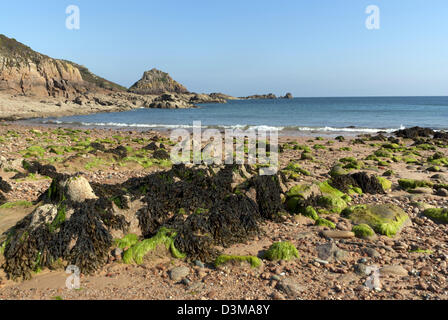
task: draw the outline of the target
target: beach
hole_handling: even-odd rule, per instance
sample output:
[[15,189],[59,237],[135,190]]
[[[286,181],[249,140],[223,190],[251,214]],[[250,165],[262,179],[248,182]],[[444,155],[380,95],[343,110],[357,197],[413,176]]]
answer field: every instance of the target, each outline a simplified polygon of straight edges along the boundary
[[[177,259],[164,250],[157,250],[141,263],[126,264],[112,246],[108,252],[106,263],[91,274],[82,274],[79,290],[66,289],[67,276],[63,267],[52,270],[45,268],[34,274],[30,280],[15,282],[0,267],[0,299],[175,299],[179,300],[218,299],[336,299],[373,299],[448,299],[447,225],[425,213],[430,208],[446,208],[448,204],[448,191],[444,188],[448,183],[447,163],[436,160],[448,158],[447,140],[417,135],[413,138],[399,137],[391,133],[384,135],[375,133],[342,137],[296,136],[280,136],[281,201],[286,208],[285,213],[273,219],[263,219],[259,226],[260,232],[240,242],[227,246],[215,246],[221,255],[260,257],[261,265],[254,267],[244,262],[226,263],[217,267],[212,261]],[[0,178],[11,186],[11,191],[3,193],[6,199],[0,209],[0,235],[41,205],[38,200],[50,187],[52,179],[36,171],[32,173],[25,163],[36,161],[43,165],[53,165],[58,174],[69,174],[83,177],[97,190],[101,186],[122,184],[133,178],[142,179],[149,175],[171,170],[172,164],[167,157],[155,157],[155,151],[172,149],[167,131],[120,129],[83,128],[2,122],[0,126]],[[362,238],[355,234],[353,227],[359,224],[332,205],[319,211],[319,220],[290,207],[294,186],[324,183],[341,175],[350,175],[358,172],[386,179],[381,181],[385,192],[347,192],[345,207],[360,205],[392,205],[400,208],[409,219],[392,234],[376,231],[373,237]],[[292,243],[298,249],[298,257],[290,260],[268,260],[262,255],[273,243],[286,241]],[[130,202],[129,208],[120,208],[116,202],[113,210],[125,216],[135,214],[142,206],[138,199]],[[380,285],[372,289],[365,285],[371,274],[367,267],[374,267],[380,271]],[[427,181],[426,185],[420,185],[414,181]],[[339,170],[338,174],[330,174],[335,167]]]

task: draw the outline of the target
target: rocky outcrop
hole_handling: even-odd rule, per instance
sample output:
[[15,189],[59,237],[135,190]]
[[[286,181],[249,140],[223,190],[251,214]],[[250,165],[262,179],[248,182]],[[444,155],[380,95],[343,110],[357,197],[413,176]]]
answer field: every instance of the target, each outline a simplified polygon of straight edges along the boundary
[[269,93],[270,94],[257,95],[253,95],[246,97],[242,97],[239,99],[277,99],[277,96],[275,94]]
[[153,94],[158,95],[166,93],[188,93],[188,90],[182,85],[177,82],[171,78],[169,74],[154,68],[153,69],[144,73],[142,78],[129,88],[130,92],[141,94]]
[[73,63],[69,61],[54,59],[37,52],[17,41],[0,34],[0,91],[11,94],[19,95],[45,97],[54,97],[73,98],[81,94],[91,92],[102,92],[106,90],[124,90],[124,88],[93,74],[86,68]]
[[282,98],[287,99],[293,99],[293,95],[290,93],[288,93]]

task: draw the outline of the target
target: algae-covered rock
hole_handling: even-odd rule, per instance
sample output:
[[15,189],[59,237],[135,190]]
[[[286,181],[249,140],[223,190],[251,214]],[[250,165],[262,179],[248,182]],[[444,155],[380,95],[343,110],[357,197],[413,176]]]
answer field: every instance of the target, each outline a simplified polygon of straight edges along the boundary
[[386,191],[391,189],[392,187],[392,182],[389,180],[383,177],[377,177],[377,179],[381,185],[383,189],[384,190]]
[[336,165],[334,166],[333,166],[329,173],[331,177],[334,177],[348,174],[347,170],[346,170],[340,165]]
[[303,184],[297,185],[293,187],[287,192],[286,197],[287,195],[286,202],[286,207],[288,211],[293,213],[297,213],[305,209],[308,205],[307,201],[320,193],[319,187],[315,184],[308,185]]
[[448,223],[448,209],[444,208],[428,208],[430,209],[426,209],[423,213],[423,215],[439,223],[444,223],[444,224]]
[[399,233],[403,227],[404,227],[411,222],[407,214],[400,208],[391,204],[382,204],[378,205],[358,205],[345,209],[342,214],[356,224],[367,224],[376,232],[380,234],[392,237]]
[[237,262],[240,263],[248,263],[253,268],[257,268],[262,265],[261,264],[261,260],[257,257],[253,256],[247,256],[227,255],[220,255],[215,261],[215,266],[218,267],[224,264]]
[[264,257],[265,258],[272,261],[277,260],[290,260],[295,258],[299,258],[299,254],[297,249],[291,242],[287,241],[285,242],[279,242],[272,244],[270,248],[265,252]]
[[352,231],[356,236],[356,237],[366,239],[366,238],[370,238],[375,236],[375,232],[374,231],[369,225],[365,224],[358,224],[360,225],[353,226]]
[[332,229],[335,229],[336,227],[336,225],[332,222],[326,219],[322,218],[318,218],[316,221],[315,225],[317,226],[321,226],[328,227]]
[[331,186],[328,181],[319,184],[319,189],[323,195],[318,199],[318,204],[332,212],[339,213],[345,208],[347,207],[347,202],[351,201],[351,198],[341,191]]
[[433,185],[431,182],[422,180],[408,179],[399,179],[398,182],[401,188],[405,190],[416,189],[414,188],[425,187],[432,187]]

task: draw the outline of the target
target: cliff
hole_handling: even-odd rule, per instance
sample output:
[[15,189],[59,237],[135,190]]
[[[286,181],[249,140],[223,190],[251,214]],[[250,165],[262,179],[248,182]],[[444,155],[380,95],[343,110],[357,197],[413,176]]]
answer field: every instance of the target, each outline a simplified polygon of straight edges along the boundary
[[29,47],[13,39],[0,34],[0,92],[14,94],[18,94],[27,96],[72,98],[81,94],[92,92],[102,92],[105,90],[111,90],[120,91],[126,89],[118,85],[93,74],[86,68],[69,61],[55,59],[35,51]]

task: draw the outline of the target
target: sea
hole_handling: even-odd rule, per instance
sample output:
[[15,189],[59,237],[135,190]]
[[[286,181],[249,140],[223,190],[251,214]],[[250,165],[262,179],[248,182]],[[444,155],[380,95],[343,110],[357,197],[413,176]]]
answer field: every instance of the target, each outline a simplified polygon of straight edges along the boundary
[[437,130],[448,130],[448,97],[339,97],[331,98],[310,98],[247,100],[231,100],[224,104],[200,104],[199,108],[187,109],[136,109],[124,112],[104,113],[56,118],[32,119],[32,123],[67,125],[82,127],[119,128],[133,130],[168,130],[178,128],[192,128],[194,122],[200,121],[203,128],[227,129],[232,128],[245,130],[250,129],[279,130],[279,134],[290,135],[323,135],[375,133],[380,132],[390,133],[396,130],[416,126],[427,127]]

